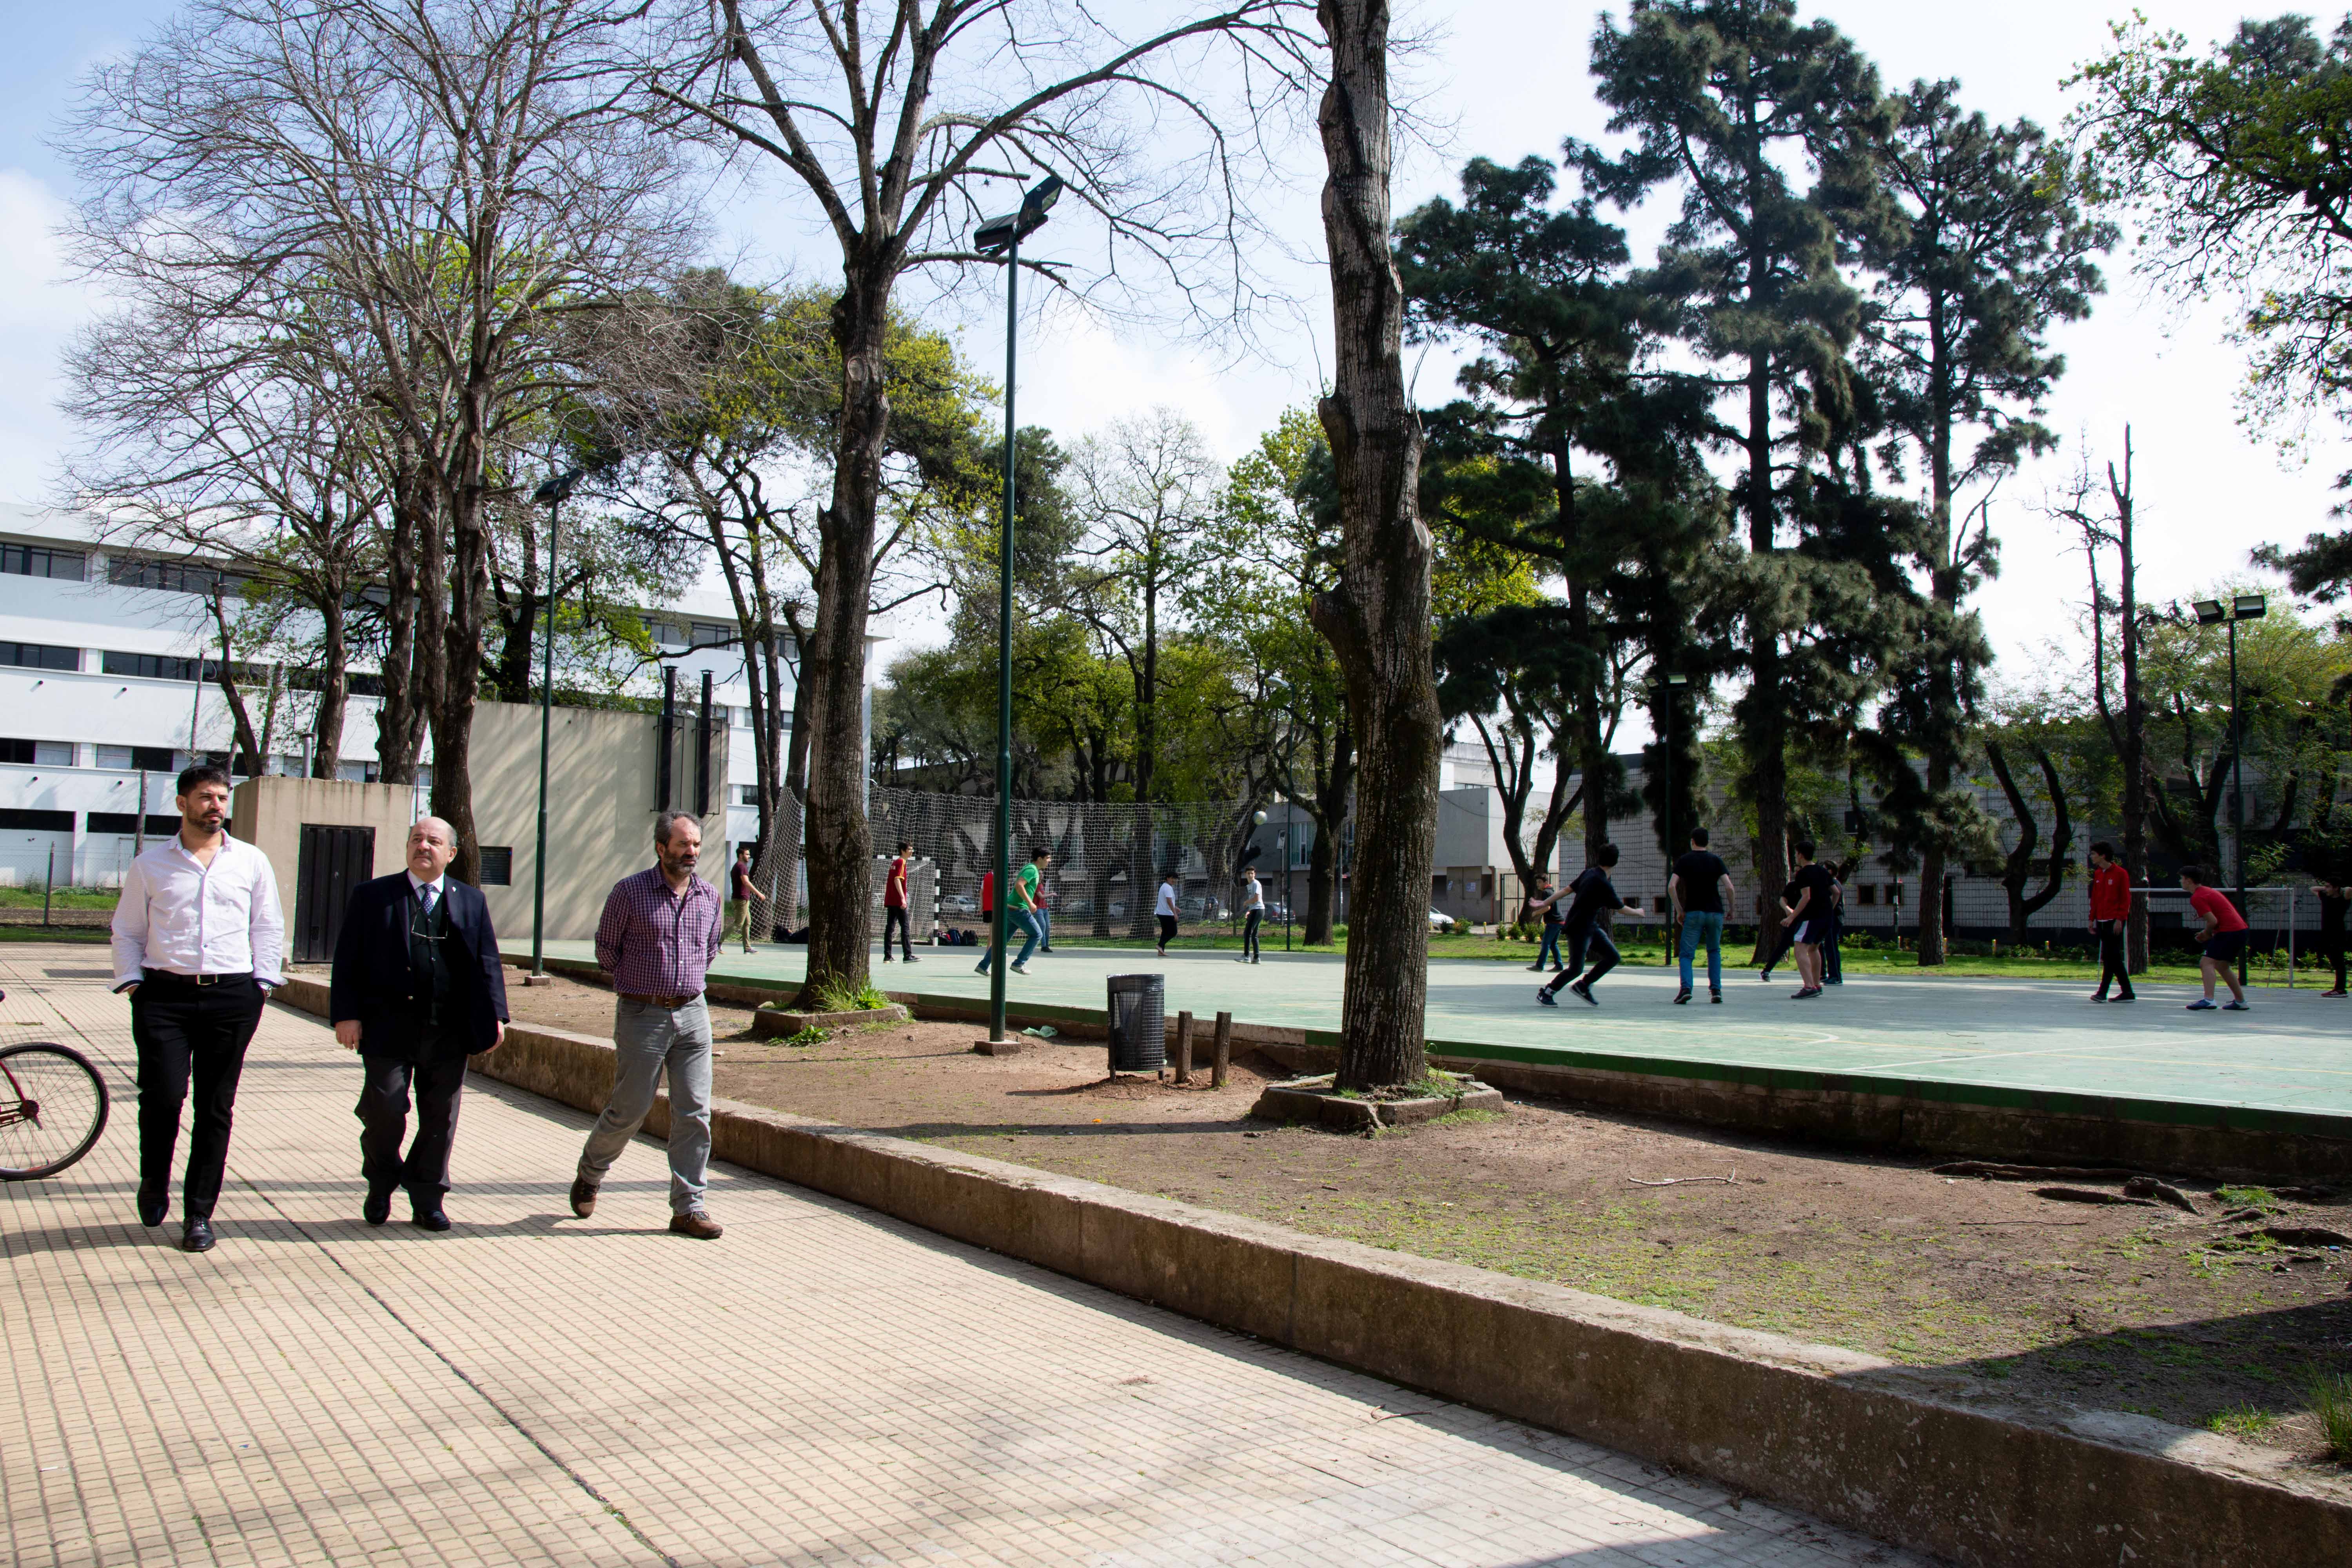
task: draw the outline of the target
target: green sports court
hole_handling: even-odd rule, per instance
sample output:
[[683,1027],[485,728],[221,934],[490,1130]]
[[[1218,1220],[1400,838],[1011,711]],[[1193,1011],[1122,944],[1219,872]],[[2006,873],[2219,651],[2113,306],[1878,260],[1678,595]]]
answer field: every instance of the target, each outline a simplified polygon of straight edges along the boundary
[[[1731,1076],[2002,1104],[2022,1095],[2258,1113],[2311,1130],[2310,1117],[2352,1138],[2352,1001],[2322,998],[2315,988],[2255,987],[2249,1014],[2185,1012],[2193,986],[2146,984],[2132,1005],[2091,1004],[2086,982],[1857,975],[1815,1001],[1792,1002],[1793,975],[1761,984],[1751,969],[1727,970],[1723,1005],[1708,1005],[1703,984],[1691,1005],[1675,1006],[1674,970],[1622,967],[1601,981],[1595,1007],[1563,993],[1556,1008],[1536,1004],[1537,975],[1516,964],[1475,959],[1431,962],[1426,1028],[1433,1050],[1448,1056],[1582,1065],[1691,1078],[1702,1068],[1731,1068]],[[1101,1010],[1109,974],[1156,972],[1166,975],[1168,1013],[1231,1011],[1238,1022],[1326,1033],[1338,1028],[1343,960],[1331,955],[1268,953],[1260,965],[1239,964],[1230,952],[1145,952],[1071,946],[1033,958],[1027,973],[1009,975],[1008,996],[1017,1005]],[[990,986],[974,949],[921,949],[916,965],[875,964],[875,981],[887,991],[984,1001]],[[775,984],[800,979],[805,950],[765,945],[753,954],[724,953],[712,978]],[[549,943],[551,957],[591,959],[589,942]]]

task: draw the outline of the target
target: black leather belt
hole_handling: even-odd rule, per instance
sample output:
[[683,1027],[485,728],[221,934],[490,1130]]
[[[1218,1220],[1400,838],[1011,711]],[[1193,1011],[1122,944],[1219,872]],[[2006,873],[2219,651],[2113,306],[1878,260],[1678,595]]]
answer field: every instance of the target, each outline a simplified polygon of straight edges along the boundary
[[194,987],[207,987],[235,982],[253,980],[252,971],[192,975],[157,969],[143,969],[142,984],[173,984]]

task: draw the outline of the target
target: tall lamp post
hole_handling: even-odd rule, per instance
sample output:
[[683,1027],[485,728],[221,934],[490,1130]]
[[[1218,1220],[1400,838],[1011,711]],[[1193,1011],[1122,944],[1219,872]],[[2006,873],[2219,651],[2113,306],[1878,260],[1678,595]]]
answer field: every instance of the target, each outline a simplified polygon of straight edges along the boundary
[[532,965],[525,983],[528,986],[551,984],[543,963],[543,921],[547,857],[550,738],[551,713],[552,610],[560,548],[560,508],[584,472],[576,467],[544,481],[534,492],[533,500],[548,506],[550,514],[548,558],[541,599],[539,627],[542,651],[541,733],[540,749],[533,904]]
[[[2259,594],[2236,594],[2226,605],[2220,600],[2200,600],[2192,603],[2200,625],[2225,624],[2227,629],[2231,693],[2231,815],[2234,885],[2239,913],[2244,918],[2248,905],[2243,844],[2242,734],[2237,653],[2237,622],[2263,617],[2266,612],[2266,599]],[[2241,988],[2246,984],[2248,963],[2243,947],[2240,953],[2238,979]]]
[[[1664,857],[1670,879],[1682,838],[1676,835],[1673,768],[1675,733],[1675,701],[1688,683],[1687,675],[1663,671],[1661,679],[1664,723],[1660,738],[1663,755],[1661,816],[1664,826]],[[1671,968],[1678,951],[1677,934],[1679,923],[1671,892],[1669,896],[1665,963]]]
[[1051,174],[1026,191],[1017,211],[985,220],[973,234],[974,248],[983,255],[1005,257],[1007,316],[1003,492],[999,560],[998,741],[995,891],[992,909],[989,1042],[996,1045],[1005,1041],[1008,909],[1011,871],[1012,690],[1011,672],[1015,486],[1015,387],[1017,366],[1017,290],[1020,242],[1043,226],[1065,183]]

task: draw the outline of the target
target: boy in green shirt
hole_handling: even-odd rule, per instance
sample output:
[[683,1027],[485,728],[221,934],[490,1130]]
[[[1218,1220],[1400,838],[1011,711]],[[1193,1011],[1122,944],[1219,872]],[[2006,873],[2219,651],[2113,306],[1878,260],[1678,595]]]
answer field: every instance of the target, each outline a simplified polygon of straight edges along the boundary
[[[1037,895],[1044,867],[1051,860],[1050,853],[1043,847],[1034,849],[1028,862],[1013,873],[1009,884],[1009,899],[1005,912],[1008,929],[1020,931],[1026,936],[1019,955],[1010,965],[1010,973],[1026,973],[1025,964],[1038,942],[1039,935],[1035,919]],[[997,954],[993,941],[974,972],[985,973]]]

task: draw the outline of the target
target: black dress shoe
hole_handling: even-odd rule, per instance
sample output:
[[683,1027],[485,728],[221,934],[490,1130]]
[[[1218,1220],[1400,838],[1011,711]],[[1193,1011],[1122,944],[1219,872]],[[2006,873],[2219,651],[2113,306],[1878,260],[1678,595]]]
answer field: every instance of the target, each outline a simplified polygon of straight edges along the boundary
[[168,1187],[161,1184],[152,1186],[142,1183],[137,1192],[137,1210],[142,1226],[152,1227],[162,1224],[168,1212],[169,1205]]
[[417,1227],[430,1231],[442,1232],[451,1228],[451,1223],[437,1201],[429,1205],[413,1205],[411,1223]]
[[215,1237],[208,1218],[190,1217],[185,1223],[181,1247],[184,1251],[194,1253],[208,1251],[215,1246]]
[[365,1197],[362,1207],[362,1217],[371,1226],[379,1226],[387,1222],[390,1214],[392,1194],[389,1190],[380,1192],[371,1190]]

